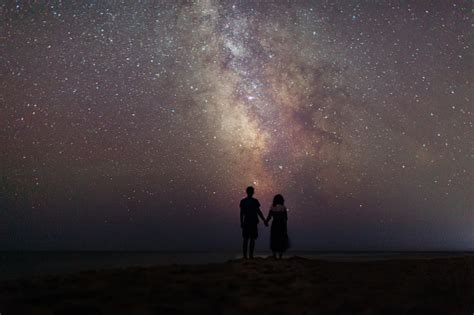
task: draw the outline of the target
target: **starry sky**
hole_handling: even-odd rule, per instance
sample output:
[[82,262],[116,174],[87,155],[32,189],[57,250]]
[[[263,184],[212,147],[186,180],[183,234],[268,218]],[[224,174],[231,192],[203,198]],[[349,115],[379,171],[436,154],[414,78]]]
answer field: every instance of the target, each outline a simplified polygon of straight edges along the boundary
[[[254,1],[225,0],[163,1],[5,1],[0,7],[0,249],[21,249],[240,250],[239,202],[248,184],[253,186],[266,214],[274,194],[283,193],[289,212],[289,234],[295,249],[332,250],[474,250],[474,128],[473,124],[472,5],[470,1]],[[269,230],[260,225],[259,249],[267,249]]]

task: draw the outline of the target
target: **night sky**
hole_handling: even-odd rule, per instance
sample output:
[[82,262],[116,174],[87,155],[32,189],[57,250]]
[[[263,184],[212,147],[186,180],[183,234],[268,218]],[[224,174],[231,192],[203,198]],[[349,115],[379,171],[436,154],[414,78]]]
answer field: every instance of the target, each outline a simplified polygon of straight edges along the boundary
[[[31,249],[240,250],[239,202],[247,186],[252,185],[266,215],[274,194],[282,193],[289,209],[289,234],[295,249],[336,250],[449,250],[474,249],[474,150],[472,1],[195,1],[5,1],[0,7],[0,249]],[[261,224],[257,249],[268,249],[268,230]]]

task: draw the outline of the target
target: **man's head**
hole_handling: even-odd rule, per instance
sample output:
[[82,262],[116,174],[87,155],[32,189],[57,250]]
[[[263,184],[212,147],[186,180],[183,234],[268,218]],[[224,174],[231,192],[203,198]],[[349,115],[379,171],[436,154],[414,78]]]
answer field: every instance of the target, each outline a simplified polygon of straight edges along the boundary
[[246,188],[246,192],[249,197],[252,197],[254,193],[254,188],[251,186],[250,186]]

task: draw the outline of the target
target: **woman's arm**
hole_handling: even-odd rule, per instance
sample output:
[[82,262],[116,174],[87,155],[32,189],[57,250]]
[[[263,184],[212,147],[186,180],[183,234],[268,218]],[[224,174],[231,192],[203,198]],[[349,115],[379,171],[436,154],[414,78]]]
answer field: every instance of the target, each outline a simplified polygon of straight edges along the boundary
[[273,216],[272,211],[271,209],[270,209],[267,216],[266,221],[268,223],[272,217]]

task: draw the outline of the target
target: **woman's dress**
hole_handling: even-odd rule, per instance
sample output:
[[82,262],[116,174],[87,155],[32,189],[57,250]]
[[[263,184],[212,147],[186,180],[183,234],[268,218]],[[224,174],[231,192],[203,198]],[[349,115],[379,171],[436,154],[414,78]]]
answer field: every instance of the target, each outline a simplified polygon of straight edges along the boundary
[[277,252],[283,252],[287,250],[289,245],[288,239],[287,228],[287,210],[285,206],[281,205],[271,206],[269,213],[269,218],[272,218],[271,230],[270,247],[272,251]]

